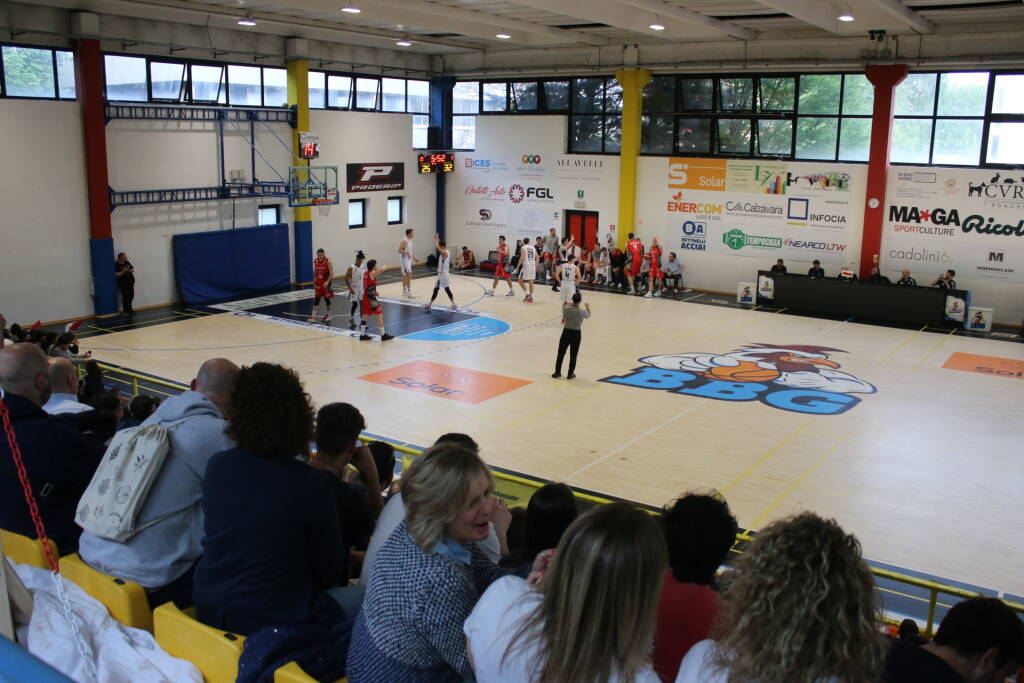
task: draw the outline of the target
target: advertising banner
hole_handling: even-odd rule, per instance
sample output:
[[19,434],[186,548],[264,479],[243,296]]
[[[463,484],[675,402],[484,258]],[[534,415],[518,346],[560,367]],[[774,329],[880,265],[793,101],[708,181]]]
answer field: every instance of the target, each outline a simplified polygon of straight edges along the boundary
[[393,163],[350,163],[346,165],[347,192],[384,191],[404,190],[404,163],[395,162]]

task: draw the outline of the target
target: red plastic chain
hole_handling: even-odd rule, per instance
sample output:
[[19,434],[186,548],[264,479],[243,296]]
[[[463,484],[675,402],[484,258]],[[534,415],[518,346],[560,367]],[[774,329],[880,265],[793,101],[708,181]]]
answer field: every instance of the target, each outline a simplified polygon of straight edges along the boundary
[[22,456],[10,418],[9,412],[5,401],[0,400],[0,415],[17,472],[38,538],[41,542],[50,569],[55,573],[59,573],[59,565],[52,552],[52,547],[47,538],[44,525],[27,475]]

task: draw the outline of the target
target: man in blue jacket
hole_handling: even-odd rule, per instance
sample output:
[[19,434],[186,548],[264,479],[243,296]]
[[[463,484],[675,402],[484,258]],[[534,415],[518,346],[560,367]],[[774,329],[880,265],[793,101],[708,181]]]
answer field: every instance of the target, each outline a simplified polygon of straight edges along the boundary
[[192,605],[193,572],[202,550],[203,518],[201,505],[202,485],[208,461],[215,453],[233,448],[236,444],[225,434],[227,406],[240,368],[228,359],[216,358],[203,363],[189,390],[164,401],[141,426],[162,425],[169,430],[170,450],[139,511],[136,528],[140,530],[123,542],[105,539],[86,532],[82,534],[80,555],[87,564],[113,576],[138,583],[145,587],[152,608],[171,600],[184,609]]
[[[61,555],[77,551],[81,531],[73,520],[80,497],[88,485],[104,453],[103,444],[85,436],[61,420],[47,414],[41,408],[50,398],[51,393],[46,356],[37,345],[27,343],[4,347],[0,352],[0,388],[4,393],[3,401],[9,414],[31,487],[48,537],[54,540]],[[7,434],[0,434],[0,527],[36,539],[36,531],[19,480]]]

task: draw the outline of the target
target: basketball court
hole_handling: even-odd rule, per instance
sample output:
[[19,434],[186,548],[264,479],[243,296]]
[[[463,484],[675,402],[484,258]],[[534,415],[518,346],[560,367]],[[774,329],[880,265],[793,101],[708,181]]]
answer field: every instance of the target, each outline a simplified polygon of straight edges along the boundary
[[504,294],[508,287],[500,282],[494,298],[483,295],[491,279],[454,275],[452,288],[461,311],[449,312],[443,291],[430,312],[422,309],[434,282],[422,276],[412,283],[416,301],[402,300],[399,282],[380,285],[387,331],[399,337],[391,342],[359,341],[349,326],[347,298],[336,297],[330,323],[309,323],[310,289],[192,310],[154,326],[99,334],[82,340],[100,361],[187,383],[202,360],[221,355],[241,364],[280,362],[298,371],[315,404],[350,401],[366,415],[368,431],[402,443],[426,445],[447,430],[470,433],[481,445],[489,465],[657,507],[688,490],[714,488],[724,493],[743,527],[757,530],[774,519],[804,509],[832,516],[861,539],[867,556],[880,563],[1014,596],[1024,595],[1024,548],[1014,539],[1024,520],[1016,484],[1024,475],[1015,427],[1024,417],[1020,402],[1024,344],[921,329],[902,329],[698,303],[725,297],[698,293],[682,295],[692,302],[583,292],[595,315],[585,322],[577,380],[551,379],[560,324],[559,294],[538,286],[534,305]]

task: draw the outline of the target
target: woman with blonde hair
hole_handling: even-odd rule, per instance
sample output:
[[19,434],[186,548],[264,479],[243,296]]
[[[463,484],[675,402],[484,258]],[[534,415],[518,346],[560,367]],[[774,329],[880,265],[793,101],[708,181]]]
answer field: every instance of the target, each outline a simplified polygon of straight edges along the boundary
[[599,506],[576,520],[561,539],[550,566],[535,589],[519,577],[505,577],[495,582],[483,595],[464,628],[478,683],[533,681],[540,683],[658,683],[650,658],[662,578],[667,565],[666,546],[655,520],[647,513],[622,502]]
[[724,582],[716,631],[721,638],[698,642],[682,661],[676,683],[731,683],[735,681],[766,683],[864,683],[881,679],[885,645],[878,627],[878,605],[873,577],[861,554],[860,542],[834,522],[807,512],[775,522],[757,534],[748,551],[735,564],[736,571]]
[[396,527],[378,553],[362,607],[355,624],[348,653],[347,674],[350,683],[402,682],[407,683],[460,683],[472,675],[461,627],[482,593],[493,580],[504,574],[476,545],[489,537],[491,520],[502,538],[512,515],[493,497],[494,485],[491,473],[477,454],[454,444],[444,443],[428,449],[413,462],[402,481],[401,491],[406,511],[405,519]]

